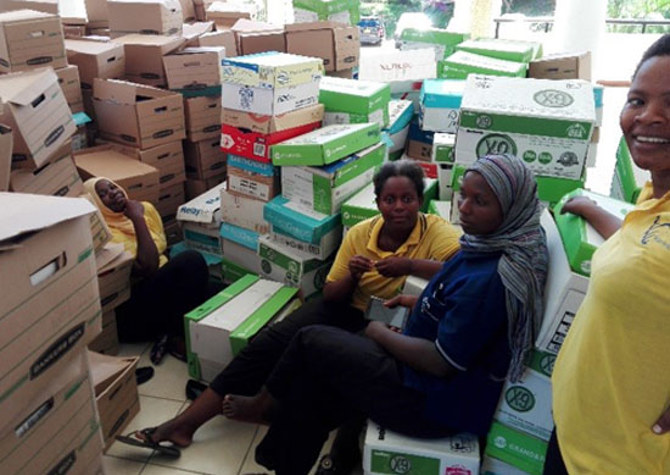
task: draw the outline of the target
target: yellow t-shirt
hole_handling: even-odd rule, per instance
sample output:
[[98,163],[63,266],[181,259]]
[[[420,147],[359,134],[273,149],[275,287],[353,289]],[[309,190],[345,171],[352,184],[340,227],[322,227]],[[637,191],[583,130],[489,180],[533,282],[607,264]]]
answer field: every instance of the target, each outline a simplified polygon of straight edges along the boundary
[[[167,247],[167,242],[161,218],[155,207],[149,202],[144,201],[142,204],[144,208],[144,217],[152,238],[156,245],[159,256],[159,267],[162,267],[167,261],[167,257],[163,254]],[[110,226],[110,230],[112,235],[112,242],[123,244],[126,251],[132,254],[134,259],[137,254],[137,240],[135,235],[131,236],[117,230]]]
[[[402,257],[414,259],[432,259],[444,262],[459,249],[460,231],[439,216],[420,214],[415,226],[406,242],[394,252],[382,251],[378,246],[378,237],[384,222],[381,216],[374,217],[357,224],[348,231],[339,249],[326,281],[331,282],[342,279],[349,274],[348,262],[356,255],[363,255],[375,261],[390,257]],[[352,297],[352,306],[365,311],[370,295],[386,299],[396,296],[404,284],[406,276],[392,278],[383,276],[375,270],[363,274]]]
[[670,403],[670,192],[659,199],[646,199],[625,217],[622,228],[603,244],[593,256],[590,286],[556,361],[553,376],[553,407],[561,453],[571,474],[591,473],[602,474],[670,474],[670,435],[658,436],[651,431],[652,425]]

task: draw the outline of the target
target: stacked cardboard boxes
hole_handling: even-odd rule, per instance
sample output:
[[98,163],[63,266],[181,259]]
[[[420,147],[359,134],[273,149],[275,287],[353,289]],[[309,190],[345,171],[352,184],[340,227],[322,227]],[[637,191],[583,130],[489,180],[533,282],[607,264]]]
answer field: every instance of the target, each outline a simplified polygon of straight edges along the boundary
[[388,148],[388,159],[392,161],[399,159],[405,151],[409,131],[410,123],[414,114],[414,105],[410,100],[394,99],[388,103],[389,125],[382,130],[382,139]]
[[107,5],[110,32],[112,37],[116,37],[134,33],[154,35],[180,35],[182,31],[183,20],[181,4],[179,0],[108,0]]

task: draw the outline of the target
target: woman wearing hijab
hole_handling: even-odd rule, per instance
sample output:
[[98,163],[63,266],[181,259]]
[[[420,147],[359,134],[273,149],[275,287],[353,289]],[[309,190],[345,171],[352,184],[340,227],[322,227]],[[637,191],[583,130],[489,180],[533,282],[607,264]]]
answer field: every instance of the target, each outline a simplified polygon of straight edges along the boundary
[[163,253],[166,249],[166,240],[160,215],[151,203],[131,200],[124,189],[109,179],[100,177],[87,180],[84,184],[85,189],[94,199],[112,233],[112,242],[122,243],[126,251],[133,255],[131,299],[115,309],[119,336],[121,341],[146,341],[162,337],[152,352],[152,360],[157,364],[168,349],[166,334],[172,338],[173,352],[181,352],[178,348],[184,337],[183,316],[208,298],[208,271],[205,261],[197,252],[189,251],[180,254],[169,261]]
[[380,322],[370,322],[365,331],[367,338],[324,326],[308,326],[297,333],[259,394],[253,397],[231,395],[224,398],[223,413],[229,417],[241,420],[270,422],[270,429],[256,451],[256,461],[280,475],[298,475],[308,473],[330,431],[353,417],[365,416],[386,428],[410,436],[428,438],[441,437],[460,432],[470,432],[482,437],[488,432],[505,377],[516,380],[522,375],[525,356],[532,347],[542,313],[542,298],[547,266],[546,240],[539,222],[541,210],[532,173],[518,158],[507,156],[485,156],[473,164],[464,176],[459,198],[459,209],[464,235],[460,238],[461,250],[445,264],[419,297],[399,296],[385,302],[390,307],[401,305],[413,308],[403,335]]

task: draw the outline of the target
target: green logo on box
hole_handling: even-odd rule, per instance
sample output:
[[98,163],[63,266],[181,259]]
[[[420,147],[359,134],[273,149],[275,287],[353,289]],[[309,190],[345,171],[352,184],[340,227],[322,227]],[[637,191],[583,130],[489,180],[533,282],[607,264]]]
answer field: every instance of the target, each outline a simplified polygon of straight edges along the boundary
[[479,115],[476,119],[476,123],[479,128],[486,129],[490,128],[492,125],[492,120],[490,116],[486,115]]
[[552,156],[549,152],[541,152],[538,158],[539,162],[543,164],[547,164],[551,162],[553,157]]
[[401,455],[397,455],[392,457],[390,461],[390,467],[393,472],[397,474],[404,474],[409,473],[412,467],[411,461],[407,458]]
[[501,134],[490,134],[481,139],[477,145],[476,150],[477,157],[481,157],[487,155],[493,155],[508,154],[517,155],[517,148],[515,143],[509,136]]
[[538,104],[545,107],[558,108],[569,107],[575,100],[568,94],[562,91],[548,89],[536,93],[533,98]]
[[537,158],[537,153],[531,150],[527,150],[529,151],[525,151],[522,157],[525,162],[530,163],[534,162]]
[[505,392],[505,401],[511,408],[519,412],[527,412],[533,409],[535,405],[535,397],[529,390],[521,386],[513,386]]

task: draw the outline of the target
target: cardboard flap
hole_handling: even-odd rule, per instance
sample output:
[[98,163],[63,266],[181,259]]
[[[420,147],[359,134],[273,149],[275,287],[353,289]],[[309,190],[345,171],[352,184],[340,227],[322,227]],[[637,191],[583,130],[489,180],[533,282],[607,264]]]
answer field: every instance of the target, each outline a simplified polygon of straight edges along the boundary
[[231,28],[231,30],[238,34],[255,33],[279,33],[284,32],[282,28],[268,23],[241,18],[242,19],[237,20]]
[[344,28],[350,26],[347,24],[338,22],[330,21],[319,21],[315,22],[299,23],[289,24],[285,25],[286,32],[294,32],[327,29]]
[[[13,137],[12,129],[0,123],[0,191],[4,191],[8,190],[10,174]],[[2,114],[2,103],[0,103],[0,117]]]
[[0,77],[0,100],[4,102],[12,102],[24,106],[29,104],[41,95],[48,87],[54,83],[58,84],[58,78],[53,69],[49,68],[35,70],[34,72],[23,72],[5,75]]
[[94,98],[104,101],[109,101],[124,104],[135,104],[136,88],[134,84],[128,82],[117,80],[95,78],[94,81],[93,94]]
[[95,212],[95,208],[87,199],[16,193],[0,192],[0,246],[3,241],[21,235],[21,234],[46,228],[67,220],[72,219]]
[[90,366],[91,378],[95,388],[96,395],[103,391],[110,379],[115,379],[119,373],[123,372],[128,366],[134,364],[139,360],[139,356],[127,357],[116,357],[105,355],[92,351],[88,351],[88,355]]
[[95,258],[96,260],[96,267],[99,273],[105,270],[105,267],[121,255],[124,251],[124,247],[122,243],[118,243],[108,242],[98,251],[97,250]]
[[200,36],[205,33],[210,32],[214,30],[214,22],[210,21],[205,22],[196,22],[191,24],[185,23],[183,26],[182,37],[188,40],[192,40]]

